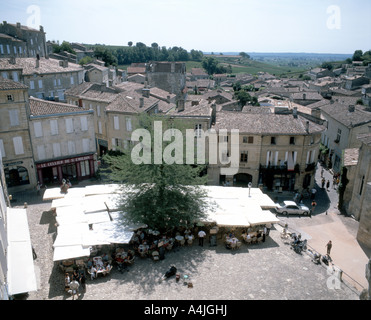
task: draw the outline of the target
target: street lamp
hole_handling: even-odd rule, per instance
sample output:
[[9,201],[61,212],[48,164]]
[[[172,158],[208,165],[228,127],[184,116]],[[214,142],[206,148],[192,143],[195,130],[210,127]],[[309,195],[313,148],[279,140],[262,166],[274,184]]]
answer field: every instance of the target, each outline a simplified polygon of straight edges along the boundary
[[249,196],[250,198],[250,193],[252,185],[252,183],[250,182],[248,184],[249,192]]

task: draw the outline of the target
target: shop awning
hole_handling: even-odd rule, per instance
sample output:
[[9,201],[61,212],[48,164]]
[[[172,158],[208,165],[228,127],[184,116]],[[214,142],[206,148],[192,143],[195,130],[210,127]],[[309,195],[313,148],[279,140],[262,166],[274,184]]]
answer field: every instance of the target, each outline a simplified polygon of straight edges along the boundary
[[37,290],[37,284],[34,266],[33,256],[26,209],[7,208],[7,224],[8,246],[7,260],[8,268],[7,276],[8,284],[8,291],[10,295],[12,295],[29,292]]

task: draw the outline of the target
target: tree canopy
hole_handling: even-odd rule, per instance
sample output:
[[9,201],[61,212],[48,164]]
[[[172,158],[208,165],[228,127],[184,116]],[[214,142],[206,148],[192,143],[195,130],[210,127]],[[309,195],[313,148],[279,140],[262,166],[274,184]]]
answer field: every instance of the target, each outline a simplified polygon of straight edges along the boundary
[[[149,228],[166,231],[175,227],[188,226],[205,217],[205,211],[208,206],[205,200],[207,193],[199,186],[207,183],[207,177],[200,175],[205,166],[181,164],[168,164],[164,163],[156,164],[152,161],[148,164],[136,164],[132,156],[134,148],[116,156],[105,155],[104,160],[109,166],[111,180],[123,183],[131,188],[124,193],[121,203],[121,209],[126,213],[125,218],[129,223],[142,223],[147,224]],[[143,153],[150,150],[152,160],[154,151],[154,121],[161,121],[164,128],[171,128],[171,123],[163,117],[141,115],[139,119],[139,128],[147,129],[150,134],[151,146],[146,145],[144,137],[136,146],[142,148]],[[164,142],[162,152],[173,142]]]
[[205,57],[202,61],[202,66],[206,71],[209,75],[217,74],[221,73],[225,73],[227,72],[227,68],[220,64],[219,65],[219,61],[216,58],[212,57]]

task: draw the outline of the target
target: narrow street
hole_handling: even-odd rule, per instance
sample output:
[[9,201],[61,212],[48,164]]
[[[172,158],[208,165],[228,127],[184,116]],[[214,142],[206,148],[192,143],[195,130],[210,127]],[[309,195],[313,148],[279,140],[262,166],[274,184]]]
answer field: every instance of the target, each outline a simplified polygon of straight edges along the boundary
[[[328,170],[324,170],[324,178],[330,181],[330,187],[327,191],[326,184],[324,189],[321,188],[321,165],[318,164],[316,175],[316,183],[315,187],[317,191],[315,198],[317,205],[311,218],[302,216],[278,216],[283,224],[287,223],[290,229],[301,233],[303,239],[308,239],[308,246],[321,254],[326,254],[326,245],[330,239],[333,244],[330,256],[334,265],[338,266],[343,272],[343,279],[353,285],[359,290],[369,287],[365,275],[365,267],[371,254],[370,250],[363,249],[356,239],[359,223],[351,217],[342,215],[337,208],[338,200],[338,194],[332,183],[332,173]],[[286,200],[292,200],[293,194],[285,193],[277,196],[279,201]],[[304,204],[311,208],[311,199],[304,199]]]

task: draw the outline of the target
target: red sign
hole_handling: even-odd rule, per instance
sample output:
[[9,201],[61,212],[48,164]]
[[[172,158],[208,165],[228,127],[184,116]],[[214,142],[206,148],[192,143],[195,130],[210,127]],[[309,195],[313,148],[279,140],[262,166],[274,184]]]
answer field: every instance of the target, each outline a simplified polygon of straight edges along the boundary
[[87,155],[89,156],[84,156],[80,157],[67,159],[54,161],[42,163],[43,164],[38,164],[36,165],[37,169],[47,168],[48,167],[53,167],[68,164],[84,161],[93,159],[93,155]]

